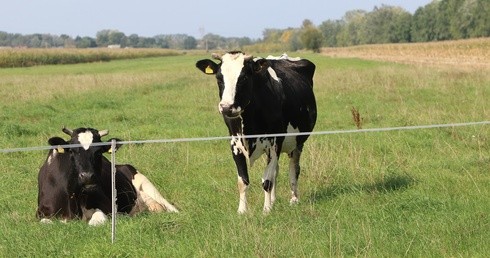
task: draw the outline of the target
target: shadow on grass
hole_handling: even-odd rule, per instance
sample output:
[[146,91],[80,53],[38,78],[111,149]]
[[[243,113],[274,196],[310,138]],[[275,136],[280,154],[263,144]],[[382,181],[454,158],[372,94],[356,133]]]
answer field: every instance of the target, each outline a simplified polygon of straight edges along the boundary
[[335,198],[341,195],[353,194],[360,193],[387,193],[397,191],[402,191],[408,188],[416,183],[415,179],[406,175],[390,175],[373,183],[363,184],[332,185],[314,192],[310,195],[308,199],[312,202],[331,199]]

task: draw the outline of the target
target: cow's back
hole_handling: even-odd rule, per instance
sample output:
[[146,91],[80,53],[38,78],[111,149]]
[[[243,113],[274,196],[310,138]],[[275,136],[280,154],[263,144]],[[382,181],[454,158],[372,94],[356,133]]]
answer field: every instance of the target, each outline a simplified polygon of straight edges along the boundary
[[284,77],[288,78],[289,82],[293,76],[297,78],[298,77],[302,78],[310,87],[313,87],[313,78],[316,67],[312,62],[306,59],[301,59],[296,61],[292,61],[288,59],[274,59],[270,60],[271,66],[278,74],[279,78]]
[[299,129],[299,131],[304,132],[312,131],[316,122],[317,114],[316,102],[313,90],[313,78],[316,66],[312,62],[306,59],[301,59],[296,61],[292,61],[287,59],[279,59],[275,60],[270,60],[271,67],[276,72],[277,76],[281,81],[283,91],[285,99],[283,113],[292,126]]

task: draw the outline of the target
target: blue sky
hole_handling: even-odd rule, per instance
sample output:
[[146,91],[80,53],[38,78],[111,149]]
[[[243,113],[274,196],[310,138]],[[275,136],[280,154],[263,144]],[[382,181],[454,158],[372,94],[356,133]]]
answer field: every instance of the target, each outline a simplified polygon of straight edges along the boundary
[[269,28],[284,29],[290,27],[300,27],[304,19],[310,19],[316,26],[329,19],[341,19],[347,11],[358,9],[372,11],[375,6],[379,6],[383,4],[401,7],[413,14],[417,8],[427,5],[432,0],[347,0],[334,1],[312,0],[249,0],[243,1],[221,0],[188,1],[184,0],[141,0],[137,1],[95,0],[12,0],[1,3],[0,31],[12,33],[30,34],[34,33],[65,34],[72,36],[87,36],[94,37],[98,31],[105,29],[116,29],[128,35],[133,34],[150,37],[161,34],[172,34],[181,33],[200,38],[203,32],[216,34],[227,37],[249,37],[253,39],[261,38],[264,29]]

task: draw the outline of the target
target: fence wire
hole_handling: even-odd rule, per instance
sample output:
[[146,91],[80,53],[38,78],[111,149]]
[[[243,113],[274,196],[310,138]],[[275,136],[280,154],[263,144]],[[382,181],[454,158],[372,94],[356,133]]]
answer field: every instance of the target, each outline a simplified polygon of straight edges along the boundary
[[[321,131],[309,132],[287,133],[249,135],[241,136],[244,138],[254,138],[277,137],[289,136],[312,135],[324,135],[341,134],[362,133],[377,132],[398,131],[407,130],[426,129],[439,128],[456,127],[480,125],[486,125],[490,124],[490,121],[483,121],[479,122],[456,123],[446,124],[423,125],[415,126],[394,127],[382,128],[363,129],[345,130]],[[219,136],[217,137],[207,137],[185,138],[163,139],[149,140],[123,141],[117,142],[117,144],[136,144],[159,143],[168,143],[191,142],[206,141],[231,140],[233,136]],[[115,166],[116,162],[115,157],[115,152],[112,152],[111,157],[111,189],[112,205],[111,228],[111,243],[114,244],[116,237],[116,219],[117,215],[116,198],[117,192],[115,178],[116,171]],[[25,152],[30,151],[47,150],[61,147],[68,148],[81,147],[81,144],[69,144],[71,145],[49,146],[44,146],[20,148],[0,149],[1,154],[2,153]],[[112,140],[111,142],[104,142],[94,143],[90,146],[98,146],[111,145],[114,150],[116,146],[116,140]]]
[[[388,132],[386,131],[400,131],[426,129],[456,127],[484,125],[490,124],[490,121],[482,121],[478,122],[453,123],[445,124],[420,125],[412,126],[389,127],[381,128],[359,129],[343,130],[321,131],[290,133],[264,134],[248,135],[240,136],[243,138],[259,138],[274,137],[293,136],[316,135],[350,134],[357,133]],[[160,139],[148,140],[118,141],[117,143],[122,145],[129,144],[141,144],[164,143],[196,142],[203,141],[231,140],[233,136],[217,136],[215,137],[206,137],[184,138]],[[67,148],[81,147],[81,144],[68,144],[70,145],[48,146],[27,147],[19,148],[14,148],[0,149],[0,153],[26,152],[31,151],[48,150],[58,148],[58,147]],[[93,143],[92,146],[100,146],[111,145],[111,142],[101,142],[97,143]]]

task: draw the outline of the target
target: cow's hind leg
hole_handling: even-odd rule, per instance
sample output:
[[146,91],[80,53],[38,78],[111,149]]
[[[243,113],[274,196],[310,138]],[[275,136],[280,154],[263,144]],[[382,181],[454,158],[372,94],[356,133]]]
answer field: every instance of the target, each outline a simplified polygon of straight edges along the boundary
[[302,153],[298,149],[294,149],[289,155],[290,160],[289,161],[289,171],[290,183],[291,193],[292,195],[290,200],[290,204],[294,204],[298,202],[298,194],[297,190],[298,184],[298,180],[300,172],[300,166],[299,162],[301,154]]
[[277,151],[271,150],[268,154],[267,164],[262,181],[263,181],[262,185],[264,190],[264,206],[263,210],[265,214],[271,211],[275,198],[276,176],[277,178],[278,168],[279,168],[278,163],[279,156]]
[[154,211],[156,212],[166,210],[170,212],[178,212],[178,209],[170,203],[163,197],[152,183],[142,174],[138,172],[134,177],[132,181],[133,185],[138,192],[138,196],[139,196],[150,211]]

